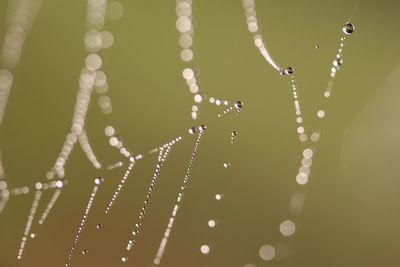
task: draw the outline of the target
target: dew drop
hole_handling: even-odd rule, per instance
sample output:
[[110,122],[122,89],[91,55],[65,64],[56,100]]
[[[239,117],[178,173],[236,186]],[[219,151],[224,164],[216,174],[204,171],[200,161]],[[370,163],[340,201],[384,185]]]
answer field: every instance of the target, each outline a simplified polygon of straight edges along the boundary
[[122,257],[121,260],[123,262],[127,262],[128,258],[129,257]]
[[292,67],[287,67],[285,70],[285,74],[290,75],[291,75],[295,72],[294,71]]
[[324,110],[320,110],[317,112],[317,116],[320,118],[324,118],[325,116],[325,111]]
[[102,224],[97,224],[96,227],[98,230],[102,229],[103,225],[102,227]]
[[232,142],[236,141],[237,135],[237,131],[233,131],[231,134],[231,142],[234,143]]
[[104,181],[104,179],[100,177],[99,177],[95,179],[95,184],[98,185],[102,184]]
[[208,221],[208,226],[211,228],[213,228],[217,226],[218,222],[215,220],[212,219]]
[[268,261],[272,260],[275,256],[276,252],[274,247],[270,245],[266,244],[267,245],[262,246],[259,251],[260,258],[266,261]]
[[187,131],[192,135],[196,133],[196,128],[194,127],[192,127]]
[[235,108],[240,109],[243,107],[243,102],[239,101],[238,100],[235,104]]
[[283,221],[280,225],[280,231],[282,235],[287,237],[292,235],[294,234],[296,230],[296,226],[295,226],[294,222],[293,222],[289,220],[285,220],[287,221]]
[[315,48],[318,49],[320,48],[320,45],[318,44],[316,44]]
[[231,163],[227,162],[223,164],[224,168],[227,168],[231,167]]
[[209,254],[211,250],[210,246],[208,245],[202,245],[200,249],[201,253],[204,254]]
[[337,59],[333,61],[333,65],[336,67],[340,67],[343,63],[343,60],[340,58]]
[[343,27],[342,29],[345,34],[348,35],[349,35],[353,33],[355,29],[354,25],[350,22],[347,22]]
[[88,250],[84,249],[86,250],[82,250],[82,255],[88,255]]

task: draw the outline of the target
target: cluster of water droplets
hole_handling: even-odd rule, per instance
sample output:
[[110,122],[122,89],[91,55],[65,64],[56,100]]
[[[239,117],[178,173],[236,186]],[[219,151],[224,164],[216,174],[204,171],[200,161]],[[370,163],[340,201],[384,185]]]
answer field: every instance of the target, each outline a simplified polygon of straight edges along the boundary
[[[181,51],[180,56],[183,62],[188,65],[190,64],[194,57],[194,53],[192,49],[193,41],[193,35],[194,35],[192,19],[193,18],[192,9],[192,0],[176,0],[176,13],[177,17],[176,22],[176,27],[180,35],[179,40],[179,44],[182,50]],[[191,116],[193,120],[197,119],[198,115],[199,108],[199,104],[203,101],[203,95],[201,94],[199,84],[198,84],[194,70],[190,67],[188,67],[183,70],[182,74],[189,88],[189,91],[193,94],[193,98],[195,103],[192,107]]]
[[[128,251],[132,250],[138,236],[140,232],[141,227],[148,208],[150,204],[151,200],[153,194],[159,178],[161,169],[164,165],[169,154],[173,146],[178,142],[182,140],[182,136],[175,139],[159,148],[159,154],[156,167],[154,171],[152,179],[149,187],[147,193],[144,203],[139,213],[138,220],[134,226],[134,230],[132,231],[132,235],[127,244],[126,249]],[[127,256],[123,256],[121,259],[122,262],[126,262],[129,258]]]
[[249,32],[253,34],[254,42],[255,45],[259,50],[261,54],[270,65],[277,71],[281,71],[281,68],[279,66],[272,57],[266,46],[264,41],[260,33],[260,29],[257,18],[255,6],[255,0],[242,0],[243,8],[244,8],[247,25]]
[[[298,136],[301,142],[306,143],[308,140],[302,114],[302,109],[298,93],[298,86],[294,75],[294,71],[293,67],[288,67],[282,71],[269,53],[259,32],[259,27],[256,15],[255,4],[255,0],[242,0],[247,22],[248,29],[253,35],[255,44],[268,63],[283,75],[289,77],[291,84],[293,99],[295,110]],[[342,29],[344,35],[341,39],[340,46],[331,68],[330,79],[323,95],[325,99],[330,98],[333,86],[333,80],[343,64],[343,51],[345,44],[346,36],[352,34],[356,28],[351,22],[347,22]],[[299,170],[296,176],[296,180],[299,185],[303,186],[308,183],[311,170],[313,151],[310,147],[303,150],[303,156]],[[292,195],[289,208],[293,214],[297,214],[301,212],[304,204],[304,194],[298,192]],[[268,261],[273,259],[277,254],[275,247],[269,244],[260,247],[259,254],[262,259]],[[296,225],[292,220],[287,220],[282,222],[279,228],[282,235],[286,237],[293,235],[296,230]],[[310,137],[311,141],[316,142],[320,140],[320,130],[315,130]],[[316,113],[318,119],[324,119],[326,116],[326,111],[320,108]],[[228,163],[224,163],[225,168],[229,167]],[[316,44],[316,49],[320,48],[320,44]]]
[[[87,221],[89,213],[91,209],[98,190],[100,185],[104,182],[104,178],[95,178],[94,183],[95,184],[92,191],[82,218],[79,227],[69,254],[65,266],[68,267],[71,265],[71,261],[75,252],[78,243],[80,239],[82,233]],[[83,249],[82,254],[86,255],[89,251]]]
[[[340,40],[340,45],[336,56],[332,63],[332,66],[330,75],[330,79],[326,88],[323,94],[324,99],[329,99],[331,96],[333,85],[333,80],[343,64],[343,50],[345,45],[346,35],[350,35],[354,32],[355,28],[353,24],[348,21],[342,28],[344,35]],[[309,181],[315,148],[308,147],[303,150],[302,155],[301,164],[296,177],[296,182],[301,186],[306,185]],[[303,209],[305,198],[304,193],[300,192],[293,193],[289,205],[289,210],[294,215],[298,215]],[[296,230],[296,224],[291,220],[287,220],[282,222],[279,229],[281,233],[284,237],[292,236]],[[269,244],[260,249],[260,256],[265,260],[272,260],[275,256],[275,248]],[[318,142],[320,138],[320,130],[315,130],[311,135],[310,140],[313,142]],[[316,113],[316,117],[320,120],[326,118],[326,113],[325,109],[319,109]],[[302,137],[304,130],[303,126],[298,127],[298,132],[300,135],[300,140],[306,143],[307,139],[306,136]],[[292,86],[294,90],[297,88],[296,81],[292,77]],[[301,115],[301,110],[297,108],[296,102],[295,101],[296,109],[296,115]],[[301,123],[302,122],[302,118],[298,117],[296,122]],[[286,71],[285,75],[289,75]],[[294,96],[298,96],[295,93]]]
[[[41,7],[42,1],[40,0],[21,0],[17,1],[8,1],[7,18],[7,27],[4,35],[3,42],[0,46],[1,47],[0,54],[0,125],[1,127],[5,113],[8,100],[14,80],[14,77],[12,71],[19,65],[26,38],[32,26]],[[7,190],[7,183],[3,184],[3,189],[0,188],[0,215],[9,199],[9,190]],[[0,181],[5,178],[5,171],[2,160],[2,155],[0,150]]]
[[159,265],[164,254],[168,241],[170,234],[172,230],[180,207],[182,203],[185,191],[190,178],[196,156],[204,133],[206,129],[206,126],[202,125],[198,127],[198,131],[197,137],[191,157],[182,183],[177,197],[176,202],[173,208],[171,216],[168,223],[159,247],[155,257],[153,261],[155,265]]
[[108,141],[110,145],[111,146],[119,151],[121,155],[128,159],[132,156],[132,154],[129,150],[124,144],[121,138],[119,138],[116,134],[116,129],[112,126],[107,126],[104,131],[105,135],[110,139]]
[[243,102],[241,101],[237,101],[235,104],[229,107],[223,111],[219,113],[218,112],[218,116],[219,118],[227,114],[228,114],[233,111],[236,111],[237,115],[239,115],[241,110],[242,110],[243,104]]

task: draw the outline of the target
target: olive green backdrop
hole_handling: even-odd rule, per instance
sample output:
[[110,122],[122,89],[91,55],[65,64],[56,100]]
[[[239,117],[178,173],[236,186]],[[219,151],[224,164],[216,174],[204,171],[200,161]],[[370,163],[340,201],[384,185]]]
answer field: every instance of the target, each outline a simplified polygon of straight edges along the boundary
[[[288,204],[291,196],[299,187],[294,180],[300,163],[302,147],[298,140],[291,91],[287,80],[279,76],[263,59],[255,47],[245,21],[241,0],[193,0],[195,65],[200,69],[199,82],[205,94],[245,102],[242,115],[216,119],[217,108],[206,104],[202,106],[197,123],[207,124],[209,130],[205,134],[185,197],[161,266],[243,266],[249,262],[259,266],[331,267],[344,266],[399,266],[400,232],[400,193],[398,160],[400,148],[398,134],[389,140],[382,134],[374,144],[381,149],[379,142],[388,141],[387,152],[378,155],[380,161],[393,161],[371,178],[360,170],[371,167],[375,161],[362,160],[356,169],[350,161],[359,156],[359,147],[346,151],[346,133],[366,107],[384,87],[385,81],[400,59],[400,2],[363,0],[353,19],[356,30],[347,43],[342,70],[337,77],[334,92],[314,162],[310,184],[305,187],[306,201],[303,214],[289,217]],[[179,57],[178,34],[175,28],[175,1],[171,0],[121,1],[124,7],[124,18],[105,25],[115,36],[114,47],[102,52],[103,68],[108,76],[113,107],[112,115],[101,114],[97,105],[98,95],[94,94],[87,118],[87,132],[96,154],[103,165],[111,164],[121,159],[118,152],[109,146],[103,130],[106,125],[115,125],[129,148],[136,152],[144,152],[180,135],[184,135],[184,142],[175,146],[162,173],[135,249],[129,256],[128,266],[151,266],[169,218],[195,140],[185,132],[193,123],[189,112],[193,101],[180,74],[184,66]],[[8,183],[13,187],[44,181],[45,174],[54,163],[70,126],[80,73],[86,54],[83,43],[86,1],[46,0],[25,43],[22,59],[15,73],[15,81],[0,134],[0,141]],[[110,216],[104,216],[103,211],[125,169],[98,171],[93,169],[77,145],[66,167],[66,178],[69,183],[44,226],[33,225],[37,238],[28,242],[23,260],[16,262],[17,251],[34,193],[11,199],[0,218],[0,266],[54,267],[64,265],[96,176],[105,177],[71,266],[100,267],[123,266],[120,259],[144,198],[157,158],[148,156],[137,164]],[[320,104],[319,100],[329,76],[329,69],[341,37],[341,28],[353,11],[356,1],[272,1],[258,0],[256,4],[262,34],[275,59],[283,66],[292,65],[296,71],[305,117],[313,116]],[[263,244],[285,245],[287,256],[265,263],[257,253]],[[296,235],[283,239],[279,232],[279,222],[291,218],[297,223]],[[349,146],[360,137],[367,140],[362,146],[368,155],[376,151],[369,147],[368,129],[380,129],[373,125],[348,140]],[[0,36],[4,36],[7,0],[0,0]],[[199,249],[202,244],[213,244],[213,251],[208,255],[202,255]],[[216,218],[221,222],[214,230],[207,227],[207,220]],[[230,145],[231,130],[238,130],[237,143]],[[225,198],[219,202],[215,201],[214,194],[223,192]],[[221,168],[224,161],[233,163],[230,169]],[[396,128],[399,122],[392,118],[388,124]],[[102,231],[95,230],[96,223],[104,224]],[[82,248],[90,251],[86,257],[80,254]]]

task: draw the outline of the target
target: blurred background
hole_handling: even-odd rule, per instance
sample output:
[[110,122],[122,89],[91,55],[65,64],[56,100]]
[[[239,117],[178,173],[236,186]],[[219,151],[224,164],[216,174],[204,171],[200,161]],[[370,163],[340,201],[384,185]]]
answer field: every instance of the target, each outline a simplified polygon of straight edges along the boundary
[[[112,114],[103,115],[98,106],[99,94],[93,93],[86,121],[87,134],[98,159],[105,167],[122,159],[119,153],[109,145],[103,129],[108,125],[116,127],[126,146],[136,153],[143,153],[181,135],[185,138],[174,147],[161,174],[134,250],[128,254],[129,262],[121,263],[121,258],[145,197],[156,162],[156,156],[147,156],[137,163],[111,214],[105,216],[104,210],[124,172],[124,167],[109,171],[94,169],[77,144],[66,166],[67,185],[45,225],[34,224],[32,230],[36,235],[35,240],[28,240],[23,259],[17,262],[16,256],[34,193],[12,198],[0,216],[0,265],[5,267],[24,266],[64,266],[96,177],[101,175],[106,180],[99,190],[71,266],[151,266],[167,224],[196,139],[186,132],[190,126],[202,124],[208,125],[192,174],[179,215],[171,234],[161,266],[289,266],[350,266],[399,266],[400,225],[400,137],[400,66],[399,1],[361,1],[352,21],[357,29],[346,43],[343,66],[335,81],[333,96],[327,108],[327,118],[321,125],[321,139],[314,151],[313,166],[309,184],[301,188],[295,180],[304,147],[298,139],[290,85],[260,55],[248,31],[241,0],[193,0],[195,68],[199,72],[198,81],[205,94],[235,101],[240,99],[245,104],[239,117],[233,114],[220,119],[216,115],[221,109],[206,103],[201,106],[198,120],[192,121],[190,114],[193,99],[182,77],[183,64],[180,58],[179,35],[175,26],[175,1],[148,0],[144,1],[122,1],[123,15],[120,20],[106,21],[105,29],[114,35],[114,46],[101,52],[112,102]],[[45,174],[51,168],[70,129],[80,73],[87,54],[83,41],[86,30],[86,1],[53,1],[44,1],[26,38],[19,65],[14,70],[14,82],[0,132],[0,144],[7,182],[11,188],[46,180]],[[329,79],[330,68],[342,35],[342,28],[358,1],[259,1],[256,7],[262,35],[274,58],[283,66],[291,66],[295,69],[306,127],[314,128],[308,123],[320,107],[320,97]],[[289,201],[296,191],[305,197],[303,212],[297,215],[290,214]],[[280,222],[290,219],[296,224],[296,234],[284,238],[279,231]],[[0,0],[0,37],[5,35],[8,0]],[[260,258],[260,248],[266,244],[274,246],[277,254],[270,262]],[[39,215],[52,194],[47,190],[39,208]],[[208,255],[201,254],[200,247],[205,244],[213,248]],[[229,138],[234,130],[238,132],[237,141],[232,145]],[[220,223],[212,229],[206,223],[212,218]],[[224,198],[217,202],[215,194],[223,194]],[[98,223],[104,225],[101,231],[95,230]],[[231,163],[231,168],[222,168],[225,162]],[[88,255],[80,254],[86,248]]]

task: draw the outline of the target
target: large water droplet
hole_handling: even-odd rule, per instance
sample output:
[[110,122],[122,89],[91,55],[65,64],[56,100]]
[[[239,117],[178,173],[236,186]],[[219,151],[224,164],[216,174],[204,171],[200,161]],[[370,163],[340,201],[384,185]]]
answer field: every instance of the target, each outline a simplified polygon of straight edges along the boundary
[[350,22],[347,22],[343,27],[342,29],[345,34],[349,35],[353,33],[355,29],[354,25]]
[[294,71],[292,67],[287,67],[285,70],[285,74],[290,75],[292,75]]
[[240,109],[243,107],[243,102],[239,101],[238,100],[235,104],[235,108]]

